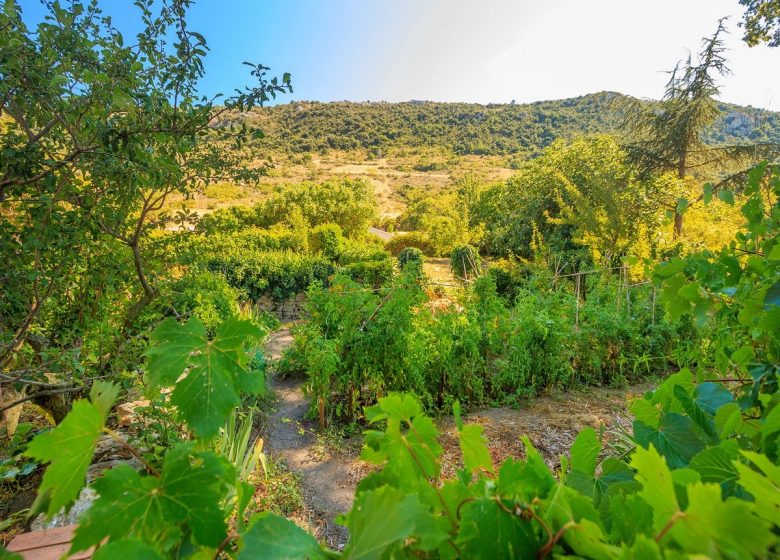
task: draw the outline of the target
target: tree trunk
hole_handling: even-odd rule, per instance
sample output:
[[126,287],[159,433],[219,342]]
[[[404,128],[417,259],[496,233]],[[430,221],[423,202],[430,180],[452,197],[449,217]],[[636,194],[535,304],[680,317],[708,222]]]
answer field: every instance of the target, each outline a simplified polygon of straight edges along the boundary
[[676,241],[678,239],[682,236],[683,230],[683,215],[675,208],[674,219],[674,228],[673,237]]
[[[674,216],[674,224],[673,239],[676,240],[682,236],[683,230],[683,215],[679,211],[677,207],[675,207]],[[686,163],[686,157],[684,154],[680,159],[678,163],[677,175],[679,180],[683,181],[685,179],[687,170]]]

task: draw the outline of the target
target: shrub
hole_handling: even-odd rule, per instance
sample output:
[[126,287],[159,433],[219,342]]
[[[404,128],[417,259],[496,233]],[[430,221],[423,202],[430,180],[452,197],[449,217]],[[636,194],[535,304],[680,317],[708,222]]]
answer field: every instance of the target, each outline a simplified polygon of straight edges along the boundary
[[398,266],[402,271],[408,263],[413,262],[420,266],[422,266],[424,259],[422,251],[415,247],[406,247],[400,251],[397,257]]
[[390,281],[393,275],[393,263],[389,258],[384,260],[362,261],[351,263],[341,268],[341,272],[348,276],[353,280],[362,284],[378,288]]
[[209,270],[222,274],[231,286],[239,289],[251,300],[258,300],[263,294],[268,294],[277,301],[283,300],[304,291],[315,281],[326,283],[335,270],[330,262],[320,257],[297,254],[287,251],[272,252],[268,251],[236,251],[208,255],[201,261]]
[[316,226],[309,231],[309,249],[312,253],[321,254],[331,260],[338,261],[340,256],[343,242],[343,234],[340,225],[328,223]]
[[450,265],[452,270],[456,277],[466,280],[479,275],[481,271],[481,258],[476,248],[470,245],[461,245],[452,250],[450,261]]
[[408,247],[414,247],[420,250],[423,254],[430,255],[435,254],[435,248],[426,234],[421,232],[410,232],[397,235],[385,243],[385,247],[392,255],[397,256],[404,249]]
[[142,320],[143,324],[154,324],[162,316],[190,316],[198,318],[210,334],[214,333],[217,326],[224,321],[238,314],[239,310],[238,303],[240,292],[229,284],[222,275],[205,270],[196,269],[175,280],[161,285],[161,296],[155,300],[155,304],[145,310]]

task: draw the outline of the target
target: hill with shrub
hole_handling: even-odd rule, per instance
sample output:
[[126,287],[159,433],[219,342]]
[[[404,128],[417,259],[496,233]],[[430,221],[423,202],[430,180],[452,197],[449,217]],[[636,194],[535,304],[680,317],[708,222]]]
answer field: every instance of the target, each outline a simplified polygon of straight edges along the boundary
[[[377,157],[382,157],[388,149],[444,148],[460,155],[508,155],[533,156],[558,138],[571,138],[585,134],[612,133],[618,129],[623,115],[622,107],[628,96],[613,92],[600,92],[579,97],[522,104],[499,104],[447,103],[427,101],[414,101],[397,103],[379,102],[333,102],[329,103],[302,101],[256,109],[248,116],[228,115],[220,122],[223,127],[246,118],[259,124],[265,133],[262,146],[290,153],[323,153],[334,150],[365,150]],[[764,142],[780,142],[780,113],[719,102],[720,116],[704,135],[709,143],[730,144]]]

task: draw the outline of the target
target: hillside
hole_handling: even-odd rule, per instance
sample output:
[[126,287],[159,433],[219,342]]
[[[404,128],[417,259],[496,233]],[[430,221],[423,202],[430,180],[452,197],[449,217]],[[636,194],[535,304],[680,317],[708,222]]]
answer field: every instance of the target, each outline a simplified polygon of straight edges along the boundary
[[[622,94],[603,92],[574,98],[525,104],[494,104],[488,105],[418,101],[399,103],[375,102],[297,102],[254,110],[254,117],[266,133],[263,146],[291,153],[322,153],[333,150],[348,151],[361,148],[380,158],[388,148],[443,148],[459,155],[533,155],[556,139],[579,135],[615,131],[620,120],[619,105]],[[709,141],[722,144],[763,141],[780,142],[780,114],[766,110],[721,103],[722,117],[708,133]]]

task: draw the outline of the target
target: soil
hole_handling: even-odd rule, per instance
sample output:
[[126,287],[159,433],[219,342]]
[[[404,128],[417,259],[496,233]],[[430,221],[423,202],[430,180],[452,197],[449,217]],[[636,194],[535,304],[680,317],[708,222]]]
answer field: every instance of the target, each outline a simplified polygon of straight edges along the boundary
[[[302,390],[303,381],[272,379],[269,384],[278,397],[277,406],[265,429],[266,444],[270,452],[283,459],[289,468],[300,477],[305,506],[309,511],[310,529],[332,547],[339,548],[347,541],[347,530],[336,523],[336,517],[350,509],[355,489],[359,481],[374,468],[359,459],[359,441],[347,441],[335,446],[326,444],[318,437],[316,423],[307,419],[308,402]],[[561,456],[566,454],[578,431],[588,426],[596,428],[607,442],[615,432],[630,430],[630,424],[627,403],[630,398],[653,388],[646,384],[622,388],[591,388],[542,396],[520,408],[499,407],[475,411],[464,415],[464,423],[478,423],[483,426],[492,458],[497,464],[509,457],[523,458],[525,453],[520,437],[526,434],[553,471],[559,467]],[[445,477],[452,476],[461,463],[456,429],[451,418],[443,417],[438,420],[444,452],[442,470]],[[266,348],[272,359],[277,359],[293,341],[288,328],[283,328],[268,337]]]

